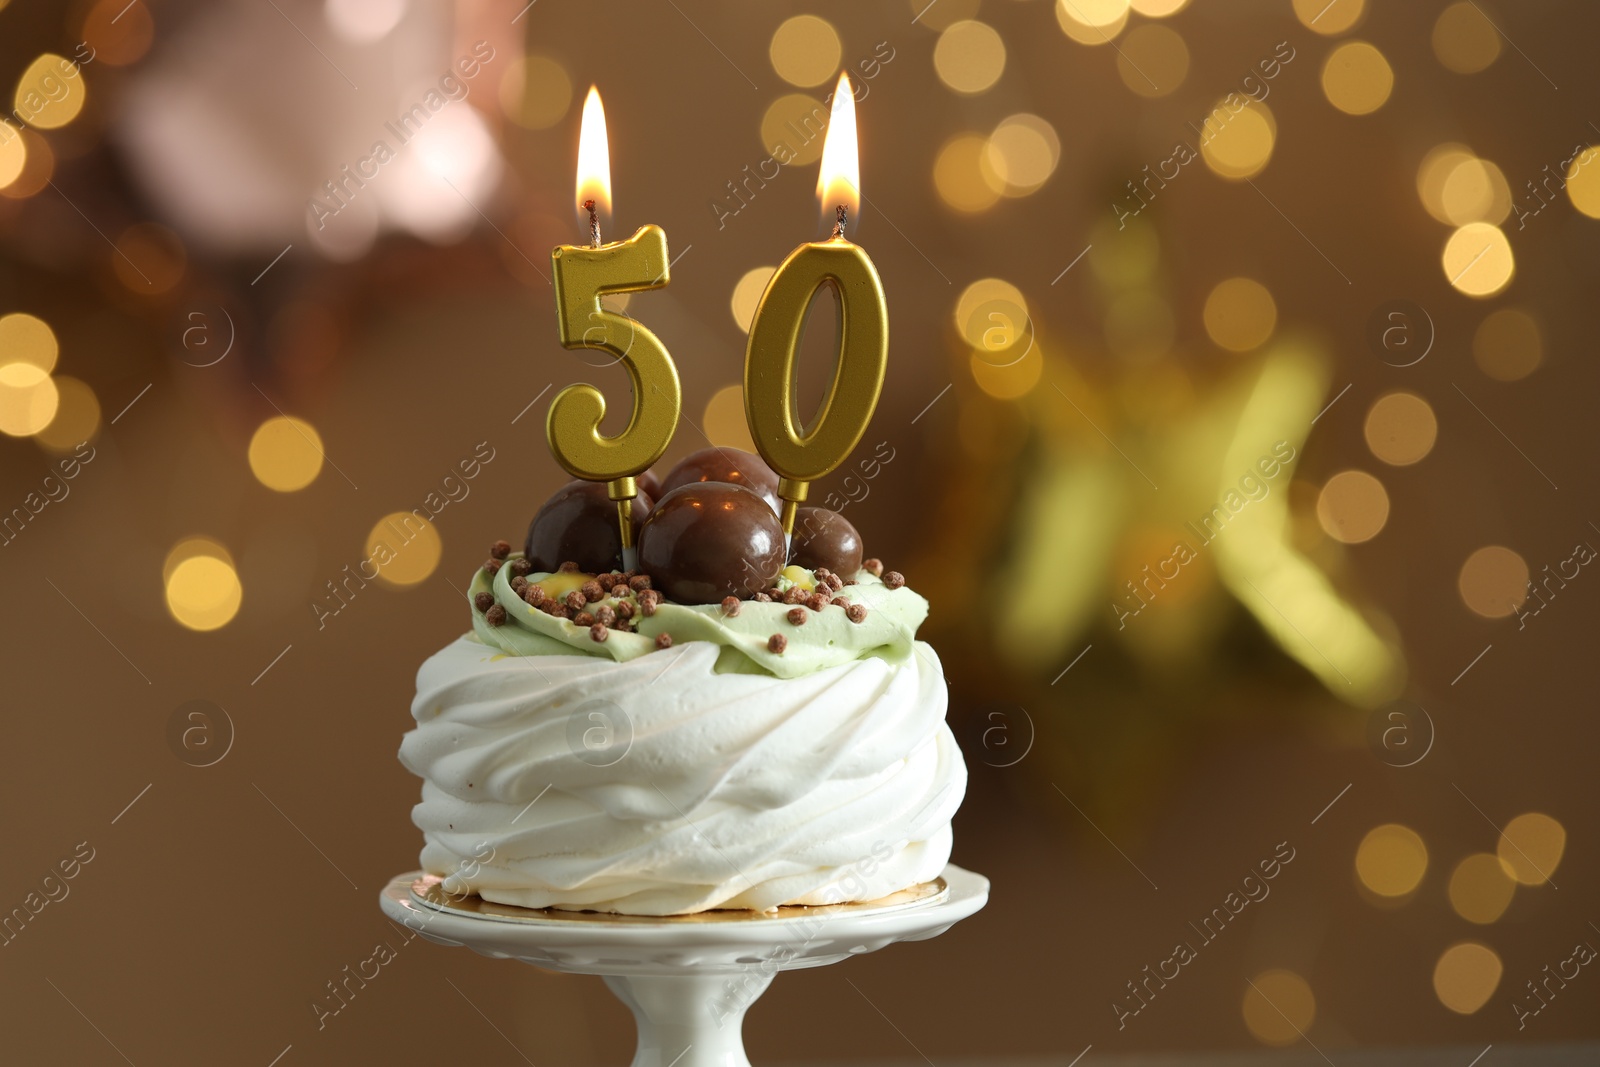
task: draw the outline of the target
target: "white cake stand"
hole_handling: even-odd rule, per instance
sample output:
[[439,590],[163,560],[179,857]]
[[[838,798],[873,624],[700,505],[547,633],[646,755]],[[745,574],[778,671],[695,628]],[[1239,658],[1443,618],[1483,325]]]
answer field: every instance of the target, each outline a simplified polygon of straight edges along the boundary
[[379,900],[387,916],[437,944],[466,947],[488,957],[515,959],[552,971],[599,975],[634,1014],[639,1037],[632,1067],[750,1067],[740,1034],[744,1013],[780,970],[827,965],[895,943],[934,937],[987,903],[989,880],[952,864],[936,880],[870,903],[784,908],[777,914],[723,911],[662,918],[521,909],[444,893],[438,877],[415,871],[395,877],[384,889]]

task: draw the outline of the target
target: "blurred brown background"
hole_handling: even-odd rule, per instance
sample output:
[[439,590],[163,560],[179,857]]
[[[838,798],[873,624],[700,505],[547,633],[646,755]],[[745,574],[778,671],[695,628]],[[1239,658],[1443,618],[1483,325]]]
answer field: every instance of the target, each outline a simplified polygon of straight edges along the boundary
[[[492,539],[519,541],[535,508],[563,479],[541,439],[545,405],[569,381],[623,387],[556,344],[548,249],[581,238],[570,203],[581,98],[596,82],[608,107],[618,237],[657,222],[677,257],[670,287],[627,304],[670,348],[684,383],[684,419],[663,467],[705,443],[738,444],[744,324],[768,269],[815,231],[815,153],[801,121],[844,69],[857,78],[865,207],[853,232],[883,274],[893,329],[890,375],[861,459],[884,441],[895,458],[866,479],[854,460],[828,480],[869,545],[927,595],[972,776],[953,859],[993,879],[990,907],[939,939],[780,979],[750,1013],[746,1039],[755,1062],[952,1061],[1280,1049],[1295,1062],[1345,1062],[1366,1048],[1445,1048],[1447,1062],[1520,1063],[1518,1047],[1596,1040],[1600,985],[1573,946],[1597,943],[1593,578],[1593,315],[1600,193],[1593,10],[1578,3],[1147,0],[583,4],[427,0],[31,3],[0,4],[0,69],[15,87],[0,166],[0,550],[7,713],[0,1040],[7,1062],[336,1064],[402,1057],[580,1064],[623,1063],[633,1043],[628,1015],[600,984],[415,942],[320,1030],[311,1003],[380,941],[399,942],[374,899],[421,847],[408,815],[419,786],[395,761],[418,663],[467,625],[460,591]],[[334,598],[387,516],[422,506],[434,523],[379,579]],[[1294,856],[1211,944],[1193,929],[1265,859]],[[1186,939],[1199,955],[1151,999],[1129,989]],[[437,90],[424,131],[402,147],[386,124]],[[468,481],[457,467],[485,442],[493,457]],[[329,199],[345,165],[376,174]]]

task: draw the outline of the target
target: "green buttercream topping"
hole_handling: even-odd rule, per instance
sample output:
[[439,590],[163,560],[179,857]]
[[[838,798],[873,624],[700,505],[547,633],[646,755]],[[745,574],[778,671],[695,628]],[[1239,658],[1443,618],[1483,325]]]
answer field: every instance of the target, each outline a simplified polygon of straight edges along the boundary
[[[818,612],[807,609],[805,624],[794,626],[785,617],[794,605],[744,600],[737,616],[725,617],[718,605],[684,605],[661,601],[651,617],[636,612],[632,620],[637,632],[610,631],[605,642],[594,641],[588,628],[550,615],[526,603],[510,588],[511,569],[506,565],[493,575],[481,568],[470,583],[469,599],[488,590],[508,614],[504,625],[491,627],[475,607],[471,609],[473,637],[487,645],[518,656],[583,654],[623,662],[656,651],[655,636],[668,632],[675,644],[693,640],[710,641],[722,646],[716,668],[719,673],[766,673],[782,678],[796,677],[871,656],[899,663],[913,655],[915,632],[927,616],[928,601],[907,587],[891,590],[866,570],[855,575],[857,585],[847,585],[835,595],[866,606],[868,614],[861,623],[850,622],[844,607],[830,604]],[[775,633],[788,639],[783,653],[768,651],[768,639]],[[608,597],[585,608],[591,612],[603,604],[615,608],[622,601]],[[534,571],[526,577],[534,585],[551,575]]]

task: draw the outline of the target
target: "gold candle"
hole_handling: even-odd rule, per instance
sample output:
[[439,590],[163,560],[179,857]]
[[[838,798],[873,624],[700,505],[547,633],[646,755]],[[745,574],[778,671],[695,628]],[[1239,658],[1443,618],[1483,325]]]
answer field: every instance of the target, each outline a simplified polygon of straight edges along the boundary
[[[885,297],[878,273],[864,250],[845,237],[849,217],[859,206],[859,166],[853,92],[847,76],[842,74],[834,95],[817,190],[824,213],[835,218],[833,233],[827,240],[802,244],[785,259],[764,290],[749,331],[744,390],[747,421],[758,451],[780,477],[778,492],[783,501],[782,522],[786,535],[792,535],[797,507],[806,499],[809,483],[827,475],[846,459],[864,435],[881,393],[888,352],[888,323]],[[839,361],[830,388],[809,428],[803,427],[794,410],[793,387],[796,354],[811,299],[823,285],[834,286],[840,300]]]
[[681,389],[676,369],[664,344],[649,330],[631,317],[601,307],[601,295],[661,288],[669,283],[669,255],[664,230],[654,225],[643,226],[627,241],[601,245],[600,218],[611,206],[609,156],[603,108],[596,90],[592,86],[583,110],[577,177],[577,201],[581,217],[587,215],[590,246],[561,245],[551,253],[560,343],[565,347],[599,349],[613,354],[629,376],[634,406],[627,426],[615,437],[604,437],[598,429],[607,409],[603,394],[587,383],[570,384],[551,401],[546,426],[548,445],[557,462],[576,478],[607,482],[610,498],[616,502],[625,566],[634,566],[634,535],[631,519],[631,499],[637,495],[636,477],[661,458],[675,431],[681,405]]

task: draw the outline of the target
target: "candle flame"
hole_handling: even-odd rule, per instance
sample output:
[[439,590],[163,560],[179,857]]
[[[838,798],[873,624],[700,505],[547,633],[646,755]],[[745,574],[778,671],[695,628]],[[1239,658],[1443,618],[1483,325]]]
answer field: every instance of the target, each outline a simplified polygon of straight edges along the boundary
[[604,110],[597,89],[591,86],[583,108],[576,176],[576,205],[581,225],[587,230],[589,223],[589,213],[585,201],[593,200],[602,222],[609,216],[612,206],[609,151]]
[[825,137],[818,182],[818,192],[824,223],[829,228],[835,224],[838,207],[845,207],[851,221],[858,216],[860,205],[859,154],[853,88],[847,75],[842,73],[832,99],[830,120]]

